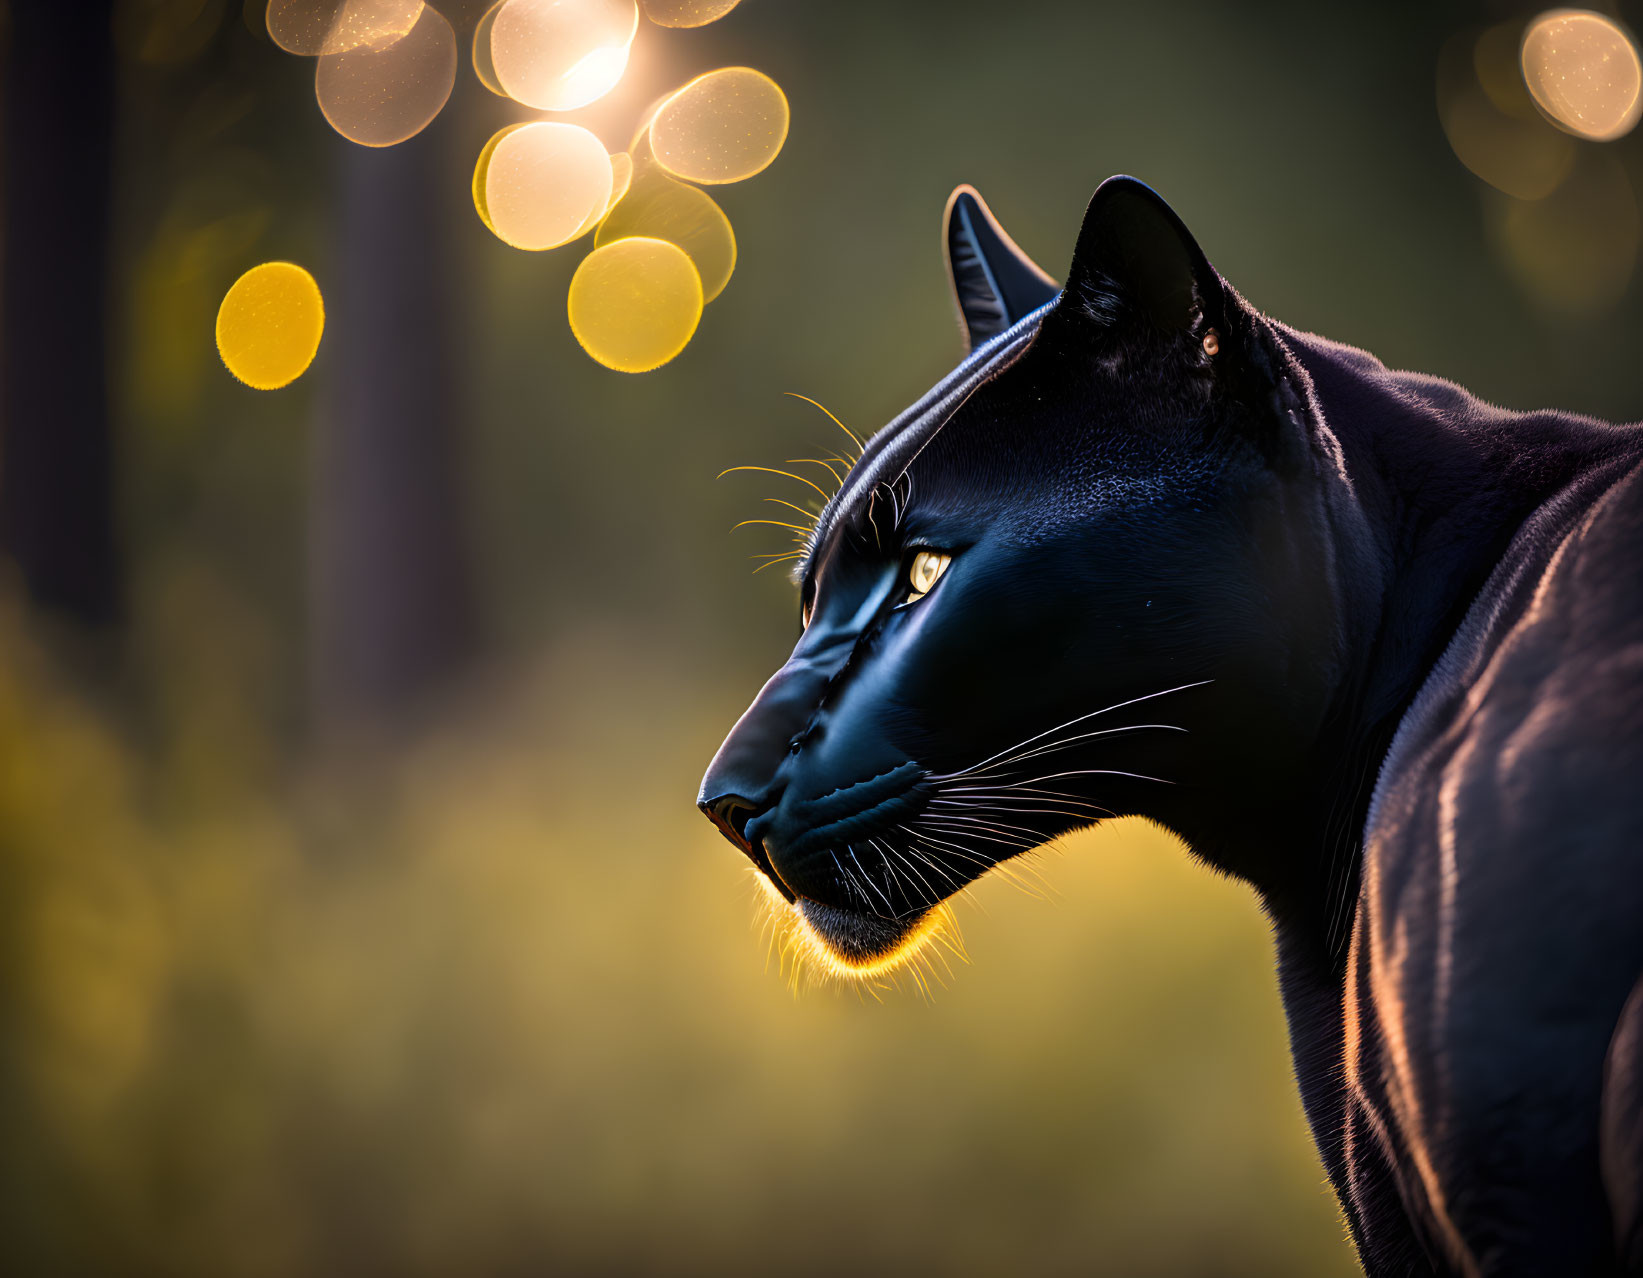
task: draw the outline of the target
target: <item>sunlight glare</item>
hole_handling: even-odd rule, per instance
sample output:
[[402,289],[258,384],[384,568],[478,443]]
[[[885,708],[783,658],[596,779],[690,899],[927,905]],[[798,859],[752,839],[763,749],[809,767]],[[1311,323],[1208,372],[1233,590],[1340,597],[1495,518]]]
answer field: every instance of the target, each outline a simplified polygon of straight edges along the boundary
[[660,239],[625,238],[595,249],[577,268],[570,286],[567,307],[571,330],[589,356],[613,370],[635,373],[649,371],[668,362],[687,346],[700,320],[703,304],[701,281],[689,256],[679,247]]
[[497,81],[506,94],[526,106],[544,110],[571,111],[591,104],[614,88],[625,70],[638,23],[636,0],[505,0],[490,19],[490,60]]
[[318,285],[309,271],[288,261],[263,263],[246,272],[230,287],[220,306],[215,325],[216,344],[226,367],[236,378],[256,390],[274,390],[290,384],[305,372],[315,358],[324,328],[324,305]]
[[681,88],[664,103],[650,122],[650,139],[655,158],[671,172],[690,181],[708,184],[736,183],[762,171],[778,156],[789,131],[790,113],[786,96],[771,78],[749,67],[727,67],[706,73]]

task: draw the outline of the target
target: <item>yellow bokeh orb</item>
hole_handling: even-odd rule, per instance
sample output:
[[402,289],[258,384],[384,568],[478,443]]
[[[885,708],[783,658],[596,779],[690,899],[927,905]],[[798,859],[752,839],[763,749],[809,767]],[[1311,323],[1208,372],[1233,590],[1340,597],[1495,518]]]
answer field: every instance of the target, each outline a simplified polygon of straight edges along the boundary
[[727,67],[699,76],[666,100],[650,122],[649,136],[653,155],[669,171],[690,181],[707,184],[734,183],[759,173],[775,159],[787,137],[790,120],[788,101],[779,86],[765,74],[748,67]]
[[317,353],[324,327],[323,298],[311,273],[296,264],[280,261],[258,265],[242,275],[226,293],[218,312],[215,330],[217,347],[226,367],[236,378],[256,390],[274,390],[290,384],[307,370]]
[[568,111],[587,106],[613,89],[624,73],[639,19],[635,0],[504,0],[490,19],[490,68],[504,93],[525,105],[541,110]]
[[647,18],[658,25],[675,28],[692,28],[706,25],[723,17],[736,7],[740,0],[641,0]]
[[496,17],[506,0],[497,0],[481,17],[476,25],[471,48],[471,58],[476,76],[486,89],[499,96],[508,96],[497,76],[491,48],[492,29]]
[[634,174],[634,165],[632,156],[626,152],[618,152],[611,156],[613,179],[612,192],[605,211],[606,215],[628,193]]
[[591,132],[579,126],[557,122],[537,121],[505,128],[494,137],[481,154],[475,173],[475,205],[482,219],[497,236],[515,248],[536,251],[557,247],[591,231],[605,212],[614,183],[614,168],[602,143]]
[[492,136],[482,149],[477,159],[472,182],[472,198],[478,215],[486,227],[494,232],[494,227],[489,212],[487,198],[487,181],[491,159],[499,142],[513,131],[525,127],[524,122],[505,127]]
[[644,160],[636,166],[626,195],[610,209],[594,237],[597,247],[632,237],[659,239],[677,245],[692,259],[701,281],[705,303],[713,301],[728,283],[737,261],[737,246],[731,224],[719,206],[706,192],[669,178],[654,161]]
[[567,307],[572,332],[585,351],[600,364],[618,371],[634,373],[649,371],[669,362],[689,344],[704,309],[701,282],[690,257],[676,245],[655,238],[625,238],[595,249],[577,268],[570,286]]
[[1631,37],[1616,21],[1602,14],[1578,10],[1556,10],[1537,17],[1525,31],[1520,49],[1524,80],[1535,103],[1553,123],[1575,135],[1593,141],[1613,141],[1634,129],[1643,113],[1643,62]]

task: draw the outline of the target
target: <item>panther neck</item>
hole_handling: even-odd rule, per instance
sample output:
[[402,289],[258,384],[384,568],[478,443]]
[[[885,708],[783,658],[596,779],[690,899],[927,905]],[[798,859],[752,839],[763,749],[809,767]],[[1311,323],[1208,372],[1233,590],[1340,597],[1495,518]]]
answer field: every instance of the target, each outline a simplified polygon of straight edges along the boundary
[[1622,428],[1570,414],[1506,412],[1441,379],[1389,370],[1362,351],[1282,328],[1278,332],[1311,389],[1315,431],[1326,452],[1338,445],[1340,473],[1327,475],[1325,505],[1333,533],[1346,662],[1330,711],[1287,808],[1267,816],[1236,855],[1293,943],[1313,950],[1333,967],[1344,958],[1364,828],[1378,773],[1396,727],[1524,520],[1622,440]]

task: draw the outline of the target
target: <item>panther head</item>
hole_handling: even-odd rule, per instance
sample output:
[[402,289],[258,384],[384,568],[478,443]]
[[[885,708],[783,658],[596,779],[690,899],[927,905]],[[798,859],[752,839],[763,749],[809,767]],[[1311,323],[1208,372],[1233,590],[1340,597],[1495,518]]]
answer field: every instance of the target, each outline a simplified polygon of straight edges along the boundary
[[1063,290],[1007,238],[973,191],[960,187],[948,205],[945,235],[950,273],[972,349],[955,370],[870,440],[810,532],[797,576],[803,629],[794,648],[730,732],[703,779],[698,806],[755,865],[793,924],[838,970],[873,973],[903,958],[929,930],[941,902],[993,867],[1075,828],[1115,815],[1143,814],[1177,831],[1212,861],[1219,830],[1257,831],[1280,813],[1337,686],[1341,645],[1330,514],[1319,469],[1339,465],[1313,431],[1309,387],[1281,334],[1220,279],[1180,220],[1148,186],[1113,177],[1091,199]]

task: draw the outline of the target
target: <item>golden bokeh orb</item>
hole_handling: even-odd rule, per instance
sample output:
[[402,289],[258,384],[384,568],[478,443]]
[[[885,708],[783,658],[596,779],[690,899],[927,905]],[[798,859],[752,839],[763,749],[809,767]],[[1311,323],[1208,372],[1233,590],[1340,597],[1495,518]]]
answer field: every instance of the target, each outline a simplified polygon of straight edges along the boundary
[[476,76],[484,86],[494,94],[504,97],[508,96],[497,76],[491,49],[492,30],[496,16],[507,0],[497,0],[481,17],[475,27],[471,51],[471,59]]
[[1523,83],[1518,59],[1521,24],[1505,23],[1481,31],[1461,31],[1446,42],[1439,54],[1436,81],[1436,101],[1440,124],[1457,158],[1476,176],[1507,195],[1526,200],[1542,199],[1553,192],[1567,177],[1574,163],[1577,144],[1568,134],[1551,126],[1534,106]]
[[226,293],[218,312],[215,329],[217,348],[228,370],[243,383],[257,390],[274,390],[290,384],[307,370],[317,353],[324,327],[324,303],[317,283],[307,270],[291,262],[277,261],[257,265],[240,277]]
[[612,166],[613,182],[611,195],[605,211],[607,215],[628,192],[634,175],[634,163],[631,155],[626,152],[618,152],[610,156]]
[[475,205],[483,221],[499,238],[514,247],[537,252],[564,244],[593,229],[609,204],[614,178],[612,162],[602,143],[587,128],[560,122],[538,121],[509,127],[498,133],[481,153],[475,172]]
[[701,281],[704,303],[713,301],[727,285],[737,261],[737,247],[730,221],[708,193],[668,177],[654,161],[640,161],[626,195],[612,207],[594,236],[599,247],[629,237],[661,239],[676,245],[692,259]]
[[570,285],[567,306],[570,327],[579,344],[597,362],[616,371],[635,373],[650,371],[670,361],[688,345],[704,309],[701,281],[689,256],[676,245],[655,239],[631,236],[595,249],[577,268]]
[[1619,23],[1600,13],[1578,10],[1554,10],[1535,18],[1526,29],[1521,44],[1522,76],[1535,103],[1553,123],[1575,135],[1593,141],[1613,141],[1634,129],[1643,113],[1643,62],[1630,35]]
[[591,104],[614,88],[624,73],[638,22],[637,0],[505,0],[490,17],[490,68],[504,93],[526,106],[544,110],[571,111]]
[[265,25],[275,44],[290,53],[307,56],[342,53],[361,48],[383,47],[410,33],[426,9],[425,0],[268,0]]
[[707,184],[735,183],[759,173],[777,157],[787,137],[790,120],[789,103],[779,86],[767,75],[748,67],[726,67],[707,73],[690,82],[666,100],[650,121],[649,136],[654,157],[669,171],[690,181]]
[[736,7],[740,0],[642,0],[645,16],[658,25],[674,28],[693,28],[706,25],[723,17]]
[[449,22],[435,9],[425,6],[411,31],[386,45],[372,45],[321,55],[316,70],[316,96],[323,115],[336,131],[353,142],[370,147],[385,147],[401,143],[424,129],[444,107],[454,87],[458,56],[455,34]]
[[477,159],[472,182],[472,197],[478,215],[486,227],[494,232],[494,227],[489,213],[487,195],[487,181],[491,159],[499,142],[513,131],[525,127],[524,122],[502,128],[486,142]]

